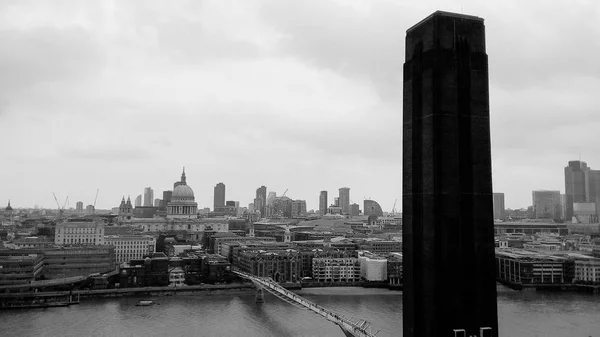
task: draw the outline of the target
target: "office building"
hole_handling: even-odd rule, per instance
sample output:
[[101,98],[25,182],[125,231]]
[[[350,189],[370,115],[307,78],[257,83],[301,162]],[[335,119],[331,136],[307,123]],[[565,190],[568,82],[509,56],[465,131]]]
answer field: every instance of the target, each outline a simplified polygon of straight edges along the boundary
[[352,216],[358,216],[360,213],[359,205],[355,203],[354,203],[350,205],[349,210],[349,215]]
[[144,202],[143,206],[147,207],[151,207],[153,206],[154,198],[154,192],[151,187],[146,187],[144,190]]
[[137,207],[141,207],[142,205],[142,195],[138,195],[135,199],[134,206]]
[[383,216],[383,212],[381,207],[376,201],[368,199],[364,200],[364,207],[363,209],[364,215],[369,216],[374,216],[381,217]]
[[322,216],[323,215],[327,213],[328,201],[328,192],[326,191],[321,191],[319,197],[319,212]]
[[218,183],[214,188],[214,201],[213,210],[215,210],[219,207],[221,207],[225,206],[225,184],[221,183]]
[[304,200],[293,200],[292,203],[292,207],[291,216],[294,217],[298,217],[305,216],[307,212],[306,205],[306,201]]
[[505,200],[504,193],[493,193],[493,201],[494,215],[494,219],[500,220],[504,219],[505,215]]
[[403,337],[479,336],[482,328],[486,330],[483,336],[498,337],[498,332],[493,210],[488,68],[484,23],[483,19],[473,16],[437,11],[407,30],[405,51],[403,99],[403,261],[404,286],[402,311],[403,313]]
[[63,222],[57,224],[55,230],[55,244],[60,245],[104,245],[104,223],[100,222]]
[[114,246],[115,248],[115,259],[118,264],[132,260],[145,258],[156,251],[156,241],[152,236],[146,235],[113,235],[105,237],[105,245]]
[[161,199],[157,198],[155,198],[154,201],[154,207],[159,208],[160,208],[162,201]]
[[586,173],[589,169],[586,162],[579,161],[569,161],[567,167],[565,167],[565,183],[566,205],[566,220],[571,221],[573,214],[573,203],[579,203],[586,202]]
[[76,204],[76,212],[80,214],[83,213],[83,203],[82,201],[78,201]]
[[350,188],[344,187],[339,189],[339,204],[338,206],[342,208],[342,214],[349,214],[350,198]]
[[162,211],[166,211],[167,206],[171,199],[173,191],[169,190],[165,191],[163,191],[163,196],[161,204],[161,209]]
[[333,206],[336,207],[340,207],[339,204],[339,197],[334,197],[334,202]]
[[92,205],[87,205],[86,207],[86,211],[85,213],[89,215],[94,214],[95,212],[95,207]]
[[542,190],[536,190],[532,192],[533,210],[534,218],[539,219],[558,219],[560,216],[560,191]]
[[256,191],[256,197],[254,201],[255,209],[255,210],[260,212],[263,217],[266,215],[266,204],[267,194],[266,187],[264,186],[260,186]]

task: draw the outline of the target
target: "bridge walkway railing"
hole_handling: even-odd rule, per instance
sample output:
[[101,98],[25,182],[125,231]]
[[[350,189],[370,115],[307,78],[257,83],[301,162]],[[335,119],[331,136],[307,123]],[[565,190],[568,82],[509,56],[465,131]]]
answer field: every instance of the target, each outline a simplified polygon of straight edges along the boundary
[[279,298],[289,303],[292,301],[300,306],[310,310],[317,314],[338,325],[345,331],[351,332],[353,336],[368,337],[374,337],[378,333],[371,333],[370,328],[370,323],[365,321],[355,322],[346,317],[331,310],[325,308],[284,288],[269,277],[260,277],[237,270],[233,272],[242,277],[247,279],[260,286]]

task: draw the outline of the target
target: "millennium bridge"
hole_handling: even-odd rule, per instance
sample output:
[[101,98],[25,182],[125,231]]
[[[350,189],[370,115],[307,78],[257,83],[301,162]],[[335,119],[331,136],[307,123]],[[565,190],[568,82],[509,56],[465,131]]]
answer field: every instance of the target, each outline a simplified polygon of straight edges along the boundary
[[379,331],[372,333],[370,327],[370,323],[364,320],[360,320],[356,322],[340,314],[322,307],[284,288],[277,283],[272,279],[268,277],[260,277],[243,272],[236,269],[232,271],[240,277],[251,281],[257,289],[256,296],[256,302],[264,302],[264,290],[281,299],[295,306],[307,309],[321,316],[339,326],[347,337],[375,337]]

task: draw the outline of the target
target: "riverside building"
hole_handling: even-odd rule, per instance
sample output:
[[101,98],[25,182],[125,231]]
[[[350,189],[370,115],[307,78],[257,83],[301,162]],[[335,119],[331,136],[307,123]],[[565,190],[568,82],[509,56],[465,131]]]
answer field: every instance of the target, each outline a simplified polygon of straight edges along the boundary
[[56,225],[55,236],[55,244],[60,245],[104,245],[104,224],[100,222],[63,222]]
[[114,235],[114,236],[105,236],[105,245],[115,246],[115,259],[117,264],[120,264],[124,262],[128,262],[133,259],[141,259],[156,251],[156,240],[151,236],[146,235],[142,236],[136,235],[126,235],[122,236]]

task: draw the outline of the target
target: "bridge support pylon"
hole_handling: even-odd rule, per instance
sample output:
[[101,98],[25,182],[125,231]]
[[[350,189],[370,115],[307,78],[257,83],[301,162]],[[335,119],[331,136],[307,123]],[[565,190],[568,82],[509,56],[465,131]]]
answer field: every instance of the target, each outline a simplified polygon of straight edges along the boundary
[[261,287],[257,286],[255,294],[255,303],[263,303],[264,301],[264,289]]

